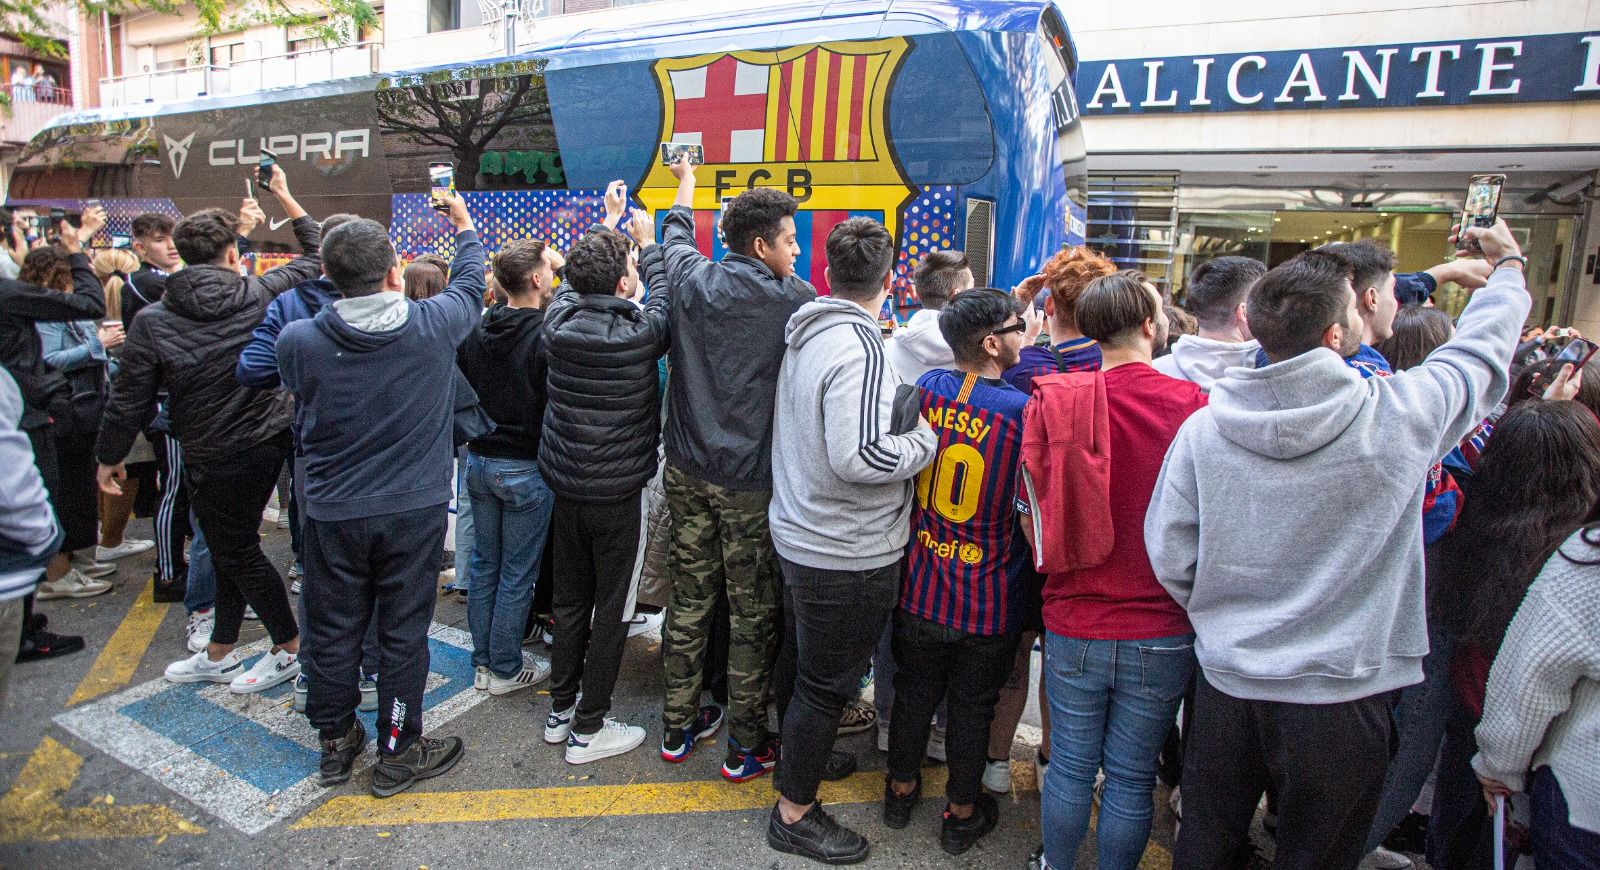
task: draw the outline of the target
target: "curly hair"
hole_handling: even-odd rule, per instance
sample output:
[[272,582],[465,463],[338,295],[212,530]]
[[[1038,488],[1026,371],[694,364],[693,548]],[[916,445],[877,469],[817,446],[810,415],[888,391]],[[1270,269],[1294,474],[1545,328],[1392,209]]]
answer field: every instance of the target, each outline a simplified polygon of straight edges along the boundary
[[67,252],[61,246],[51,244],[40,247],[28,252],[22,264],[18,278],[21,282],[64,292],[71,292],[73,287],[70,263]]
[[187,265],[191,266],[213,264],[220,262],[228,249],[234,245],[239,224],[237,216],[219,208],[207,208],[199,211],[179,221],[172,231],[172,238],[177,251]]
[[1054,303],[1054,317],[1059,325],[1076,328],[1076,305],[1078,299],[1091,282],[1098,278],[1116,273],[1117,266],[1099,253],[1086,247],[1065,247],[1050,259],[1043,268],[1044,286]]
[[754,242],[757,237],[775,245],[783,217],[792,217],[797,213],[798,201],[786,192],[772,188],[758,187],[742,192],[724,207],[720,225],[727,249],[743,255],[754,256]]
[[615,230],[601,227],[590,230],[574,244],[567,254],[566,279],[577,293],[607,295],[615,294],[618,284],[627,275],[628,245],[626,238]]

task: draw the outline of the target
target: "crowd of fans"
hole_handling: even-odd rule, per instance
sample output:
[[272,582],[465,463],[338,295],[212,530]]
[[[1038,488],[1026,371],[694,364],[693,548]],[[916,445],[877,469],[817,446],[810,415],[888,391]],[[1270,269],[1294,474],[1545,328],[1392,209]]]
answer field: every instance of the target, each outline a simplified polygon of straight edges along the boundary
[[[1397,275],[1393,252],[1370,240],[1311,249],[1275,267],[1229,255],[1195,269],[1177,306],[1146,277],[1083,247],[1065,247],[1013,291],[977,287],[961,251],[927,253],[912,276],[923,308],[885,340],[876,317],[891,290],[896,244],[879,222],[851,217],[828,233],[824,295],[797,275],[796,200],[776,189],[754,188],[724,204],[719,226],[728,254],[712,262],[695,244],[695,167],[680,161],[675,202],[660,224],[609,187],[604,218],[564,252],[536,239],[485,252],[463,198],[444,200],[454,256],[401,262],[384,225],[355,215],[307,216],[279,170],[267,188],[291,220],[300,256],[256,276],[243,263],[260,207],[136,218],[131,250],[84,251],[107,217],[94,205],[74,221],[8,223],[5,256],[21,273],[0,282],[0,633],[25,662],[81,650],[83,638],[52,631],[33,601],[106,594],[118,560],[155,548],[154,599],[185,603],[188,652],[164,676],[254,693],[288,682],[321,742],[321,784],[342,784],[375,738],[371,793],[384,798],[451,769],[467,750],[462,739],[422,733],[428,647],[452,499],[458,502],[453,588],[465,589],[477,689],[499,697],[550,680],[542,737],[578,765],[634,751],[652,729],[610,716],[628,635],[659,623],[663,635],[660,758],[678,764],[728,724],[722,776],[737,784],[774,771],[778,795],[764,835],[772,848],[839,865],[866,859],[871,843],[822,809],[818,786],[857,769],[835,737],[875,727],[885,763],[882,823],[903,829],[917,820],[925,758],[948,763],[937,836],[945,852],[963,854],[995,827],[1038,649],[1042,834],[1037,866],[1071,868],[1092,825],[1099,867],[1137,868],[1150,838],[1158,778],[1171,788],[1178,868],[1265,866],[1250,833],[1263,801],[1276,867],[1408,867],[1415,852],[1442,868],[1491,866],[1496,805],[1514,793],[1529,823],[1509,838],[1544,867],[1591,867],[1600,850],[1600,365],[1575,329],[1527,327],[1526,262],[1505,223],[1460,230],[1458,258],[1426,272]],[[259,526],[275,490],[296,556],[286,578],[262,551]],[[1444,280],[1474,291],[1455,320],[1427,301]],[[272,645],[252,661],[235,648],[245,619],[260,619]],[[153,516],[155,540],[125,537],[132,514]],[[377,710],[376,736],[355,714]]]

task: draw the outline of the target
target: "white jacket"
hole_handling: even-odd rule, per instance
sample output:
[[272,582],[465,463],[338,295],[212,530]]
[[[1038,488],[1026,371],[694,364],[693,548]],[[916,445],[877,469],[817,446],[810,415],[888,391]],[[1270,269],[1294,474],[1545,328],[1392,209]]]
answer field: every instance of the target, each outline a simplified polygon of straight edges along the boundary
[[922,375],[934,369],[949,369],[954,367],[954,356],[938,327],[939,311],[921,309],[913,314],[904,327],[895,331],[885,343],[887,357],[892,369],[904,383],[915,384]]
[[1155,359],[1152,366],[1163,374],[1195,383],[1204,391],[1209,393],[1214,383],[1223,377],[1225,370],[1230,367],[1255,368],[1259,343],[1253,340],[1244,342],[1228,342],[1191,335],[1184,335],[1179,338],[1168,355]]

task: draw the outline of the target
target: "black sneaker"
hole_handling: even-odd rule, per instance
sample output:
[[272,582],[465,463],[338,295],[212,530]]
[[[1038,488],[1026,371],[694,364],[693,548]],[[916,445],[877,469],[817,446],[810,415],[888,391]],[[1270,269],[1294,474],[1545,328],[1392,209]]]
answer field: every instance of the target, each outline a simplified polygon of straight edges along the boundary
[[833,749],[830,754],[821,777],[826,781],[837,781],[847,778],[857,770],[857,759],[853,753]]
[[955,856],[971,848],[985,835],[995,829],[995,822],[1000,819],[1000,804],[995,803],[994,795],[981,792],[973,803],[973,813],[964,820],[951,815],[948,807],[944,813],[944,824],[939,830],[939,848]]
[[913,808],[919,803],[922,783],[919,775],[915,782],[912,791],[904,795],[895,794],[893,777],[886,777],[883,807],[883,821],[886,826],[893,829],[904,829],[909,823]]
[[972,814],[965,820],[952,815],[947,808],[944,813],[940,836],[940,846],[950,855],[961,855],[995,827],[998,817],[998,806],[993,796],[986,793],[980,793],[975,801]]
[[818,803],[793,824],[784,824],[778,806],[774,806],[770,814],[767,838],[770,847],[778,851],[798,855],[829,864],[841,865],[857,863],[866,859],[870,851],[870,843],[859,834],[837,823]]
[[1393,851],[1426,854],[1426,836],[1430,820],[1428,816],[1412,812],[1408,814],[1389,834],[1382,843],[1384,847]]
[[350,779],[355,761],[361,754],[367,742],[367,737],[363,724],[358,720],[352,723],[351,727],[343,737],[332,740],[325,739],[321,740],[320,778],[319,785],[327,787],[343,783]]
[[452,768],[464,753],[464,744],[461,738],[453,736],[442,740],[421,737],[404,752],[396,755],[380,754],[378,763],[374,768],[371,791],[375,797],[389,797],[410,787],[414,782],[443,774]]
[[661,756],[664,760],[675,763],[681,763],[689,757],[698,743],[713,736],[722,726],[724,719],[723,709],[715,705],[707,705],[699,708],[696,717],[688,729],[676,728],[665,729],[661,749]]
[[37,631],[22,637],[19,649],[14,662],[21,663],[58,657],[82,650],[86,647],[82,636],[60,635],[45,631]]

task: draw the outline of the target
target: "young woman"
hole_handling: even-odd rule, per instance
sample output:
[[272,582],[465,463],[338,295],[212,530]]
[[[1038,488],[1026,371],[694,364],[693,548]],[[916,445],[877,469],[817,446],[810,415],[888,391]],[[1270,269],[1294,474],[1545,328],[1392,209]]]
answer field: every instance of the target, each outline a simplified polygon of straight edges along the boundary
[[1460,868],[1483,866],[1492,857],[1481,850],[1484,819],[1480,810],[1480,787],[1469,762],[1478,749],[1473,733],[1485,711],[1484,689],[1490,666],[1544,556],[1589,517],[1600,498],[1600,422],[1578,402],[1536,400],[1522,403],[1503,414],[1482,456],[1469,498],[1454,529],[1439,542],[1432,578],[1433,615],[1453,643],[1449,676],[1453,698],[1446,728],[1430,828],[1428,861],[1434,866]]
[[[128,477],[120,497],[99,493],[100,527],[99,545],[96,550],[96,561],[110,562],[150,550],[155,545],[153,540],[127,538],[124,533],[126,526],[142,496],[145,502],[153,503],[156,490],[156,467],[154,451],[141,434],[126,464]],[[100,251],[92,260],[92,266],[104,289],[108,315],[101,325],[102,331],[126,330],[127,324],[120,322],[121,296],[127,274],[138,269],[139,261],[131,251],[124,249]],[[110,359],[109,373],[114,373],[120,344],[108,344],[105,348]]]

